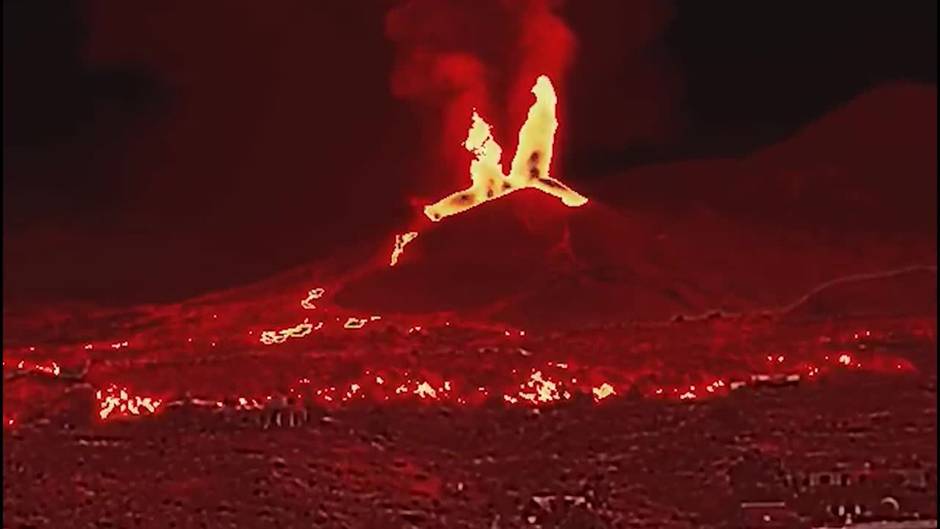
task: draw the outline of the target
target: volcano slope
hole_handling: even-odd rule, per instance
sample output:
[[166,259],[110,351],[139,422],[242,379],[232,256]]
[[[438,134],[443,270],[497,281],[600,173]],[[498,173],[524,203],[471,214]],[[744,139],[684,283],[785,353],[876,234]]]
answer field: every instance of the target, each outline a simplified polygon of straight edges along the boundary
[[815,287],[839,277],[872,274],[921,265],[931,267],[935,260],[933,243],[924,237],[902,236],[886,240],[871,240],[866,234],[820,235],[785,226],[743,225],[703,207],[679,213],[618,210],[595,201],[572,211],[537,193],[520,192],[435,226],[411,243],[398,266],[374,269],[346,284],[336,293],[335,302],[350,308],[395,313],[421,313],[443,311],[469,313],[527,328],[565,328],[630,321],[664,321],[680,315],[691,316],[708,312],[753,313],[784,307]]
[[[936,228],[922,223],[935,203],[898,190],[864,214],[850,206],[887,184],[873,177],[843,188],[847,182],[828,183],[819,169],[808,193],[854,219],[849,227],[820,203],[795,220],[784,214],[798,202],[771,176],[765,193],[753,188],[750,210],[726,204],[717,192],[651,209],[621,193],[602,193],[581,208],[569,209],[536,192],[522,191],[420,230],[395,267],[388,266],[386,249],[367,259],[359,248],[254,285],[173,304],[114,309],[67,305],[4,313],[4,516],[10,527],[740,527],[743,502],[784,501],[795,516],[790,527],[834,520],[832,491],[803,479],[811,475],[867,468],[875,477],[901,471],[922,475],[927,486],[878,482],[877,490],[899,498],[903,511],[936,517]],[[899,98],[916,98],[919,90],[891,90],[871,93],[785,142],[742,160],[706,161],[641,170],[670,176],[661,184],[631,179],[641,197],[669,187],[682,196],[700,176],[728,175],[717,186],[775,175],[785,160],[800,160],[799,172],[849,164],[853,170],[890,162],[934,183],[926,148],[890,139],[875,117],[895,115]],[[855,149],[861,138],[884,138],[885,149]],[[840,498],[867,498],[872,489],[844,487]],[[910,209],[882,224],[875,218],[905,209]]]
[[595,198],[584,207],[568,209],[540,193],[522,191],[437,224],[414,241],[400,267],[379,269],[344,288],[336,300],[353,307],[374,307],[397,312],[480,309],[501,319],[529,326],[574,326],[593,323],[662,320],[678,314],[698,314],[712,310],[750,312],[788,305],[813,288],[838,278],[936,263],[936,88],[918,85],[888,84],[863,94],[781,142],[739,158],[695,161],[640,167],[596,189]]

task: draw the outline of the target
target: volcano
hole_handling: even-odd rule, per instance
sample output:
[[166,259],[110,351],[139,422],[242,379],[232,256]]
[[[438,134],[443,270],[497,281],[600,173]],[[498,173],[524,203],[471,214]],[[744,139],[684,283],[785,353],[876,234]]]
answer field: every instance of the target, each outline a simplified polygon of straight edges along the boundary
[[523,326],[571,326],[619,321],[659,321],[682,315],[698,315],[709,311],[756,312],[784,307],[816,286],[839,277],[897,269],[916,263],[933,263],[933,249],[927,241],[895,241],[874,243],[863,237],[830,242],[789,228],[739,227],[729,219],[705,210],[665,215],[647,211],[626,212],[595,202],[576,210],[567,210],[534,193],[521,193],[432,228],[409,246],[407,255],[397,267],[375,269],[343,286],[334,300],[344,307],[396,313],[419,313],[425,311],[470,311]]
[[[126,491],[165,499],[142,506],[148,519],[178,519],[187,504],[211,526],[250,518],[340,527],[350,518],[376,526],[480,526],[613,527],[628,514],[650,527],[722,527],[745,497],[803,494],[799,470],[788,470],[787,484],[747,475],[745,483],[773,481],[775,488],[738,489],[750,459],[783,459],[800,466],[803,454],[818,451],[817,429],[830,427],[838,455],[862,461],[893,450],[916,455],[919,475],[935,478],[935,455],[928,449],[935,432],[936,315],[936,229],[921,222],[936,200],[916,191],[936,184],[933,144],[892,140],[896,117],[935,140],[935,114],[897,115],[910,100],[929,99],[932,93],[904,86],[869,93],[778,145],[735,160],[703,160],[625,172],[616,192],[593,189],[586,198],[546,176],[549,157],[533,161],[540,183],[489,196],[486,189],[513,177],[494,173],[430,208],[430,218],[379,248],[365,243],[262,282],[184,301],[119,309],[69,305],[4,313],[4,377],[5,475],[21,475],[27,464],[62,484],[72,474],[99,501],[78,517],[108,520]],[[24,509],[53,486],[40,477],[4,490],[20,521],[32,519]],[[918,185],[889,193],[879,174],[890,169],[911,172]],[[908,500],[922,512],[935,514],[935,495],[920,488]],[[729,203],[719,191],[731,185],[748,190],[748,203]],[[40,455],[53,451],[71,455],[55,469]],[[369,515],[363,507],[378,495],[387,507]],[[72,519],[59,512],[48,519],[62,528]],[[668,503],[681,496],[688,520]],[[877,459],[882,468],[905,467],[905,462]],[[870,448],[853,453],[861,430]],[[873,434],[867,423],[894,416]],[[788,218],[787,213],[805,204],[806,217]],[[681,480],[664,480],[653,471],[663,468]],[[890,395],[898,409],[868,395]],[[247,490],[233,476],[244,475],[254,480]],[[650,197],[669,192],[660,209]]]
[[[560,207],[542,194],[523,191],[435,225],[410,246],[403,263],[394,268],[374,270],[345,285],[335,298],[342,306],[408,313],[432,310],[472,311],[525,326],[579,325],[617,321],[652,321],[716,311],[740,313],[780,309],[819,285],[837,278],[935,263],[935,243],[919,232],[930,227],[923,219],[936,209],[935,194],[919,191],[936,187],[936,163],[929,146],[936,137],[936,114],[920,110],[936,103],[935,89],[890,84],[863,95],[782,142],[739,160],[702,161],[647,168],[625,174],[620,181],[631,182],[576,210]],[[916,227],[906,233],[874,237],[858,228],[874,221],[882,226],[900,223]],[[728,186],[747,190],[748,204],[730,204],[716,198]],[[671,192],[662,209],[635,206],[637,201],[651,203],[650,191],[658,188]],[[910,188],[886,187],[884,173],[905,171]],[[899,141],[892,131],[901,126],[917,129],[917,142]],[[856,223],[855,229],[842,229],[848,221]],[[786,218],[798,206],[801,215]],[[752,217],[759,210],[763,220]]]

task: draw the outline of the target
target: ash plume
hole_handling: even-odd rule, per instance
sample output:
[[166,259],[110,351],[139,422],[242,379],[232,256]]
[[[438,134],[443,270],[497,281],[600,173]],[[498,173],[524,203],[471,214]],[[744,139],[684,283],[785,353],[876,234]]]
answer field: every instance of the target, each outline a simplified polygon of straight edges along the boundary
[[443,172],[454,177],[442,179],[445,187],[464,179],[468,160],[466,151],[460,147],[466,136],[474,108],[494,125],[495,138],[511,151],[517,140],[515,136],[532,101],[530,89],[537,76],[545,73],[560,88],[572,56],[575,40],[567,25],[555,12],[558,2],[541,0],[405,0],[391,9],[386,16],[386,35],[396,45],[397,57],[391,80],[391,90],[395,96],[416,103],[427,115],[435,149],[428,153],[436,178]]

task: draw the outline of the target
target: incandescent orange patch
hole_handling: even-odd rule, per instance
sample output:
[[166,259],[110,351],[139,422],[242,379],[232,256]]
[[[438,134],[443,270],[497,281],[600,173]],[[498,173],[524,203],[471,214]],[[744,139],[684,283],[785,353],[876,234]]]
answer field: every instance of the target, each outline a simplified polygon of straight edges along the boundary
[[532,91],[537,99],[530,108],[525,122],[519,132],[519,143],[508,175],[504,174],[501,162],[502,149],[491,135],[491,126],[475,111],[464,147],[475,155],[470,167],[472,186],[425,207],[424,212],[433,221],[439,221],[445,217],[457,214],[520,189],[534,188],[556,197],[569,207],[577,207],[586,204],[588,199],[549,175],[555,133],[558,127],[556,112],[557,98],[550,80],[544,74],[537,79]]

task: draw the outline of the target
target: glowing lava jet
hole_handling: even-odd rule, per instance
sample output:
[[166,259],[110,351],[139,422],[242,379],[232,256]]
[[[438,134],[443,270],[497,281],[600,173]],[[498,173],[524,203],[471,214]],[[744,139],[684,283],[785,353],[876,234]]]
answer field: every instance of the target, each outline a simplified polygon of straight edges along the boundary
[[396,266],[400,257],[404,251],[404,247],[418,236],[418,232],[412,231],[404,234],[396,235],[395,245],[390,258],[390,266]]
[[457,214],[486,202],[523,188],[534,188],[556,197],[569,207],[577,207],[587,203],[588,199],[549,175],[555,133],[558,125],[555,110],[557,98],[550,80],[542,74],[537,80],[532,90],[536,100],[529,110],[527,119],[520,130],[518,147],[508,176],[504,175],[500,160],[502,149],[491,136],[491,127],[475,111],[472,117],[472,124],[464,145],[475,157],[470,168],[472,184],[469,188],[446,197],[434,204],[425,207],[424,212],[433,221],[438,221],[445,217]]

